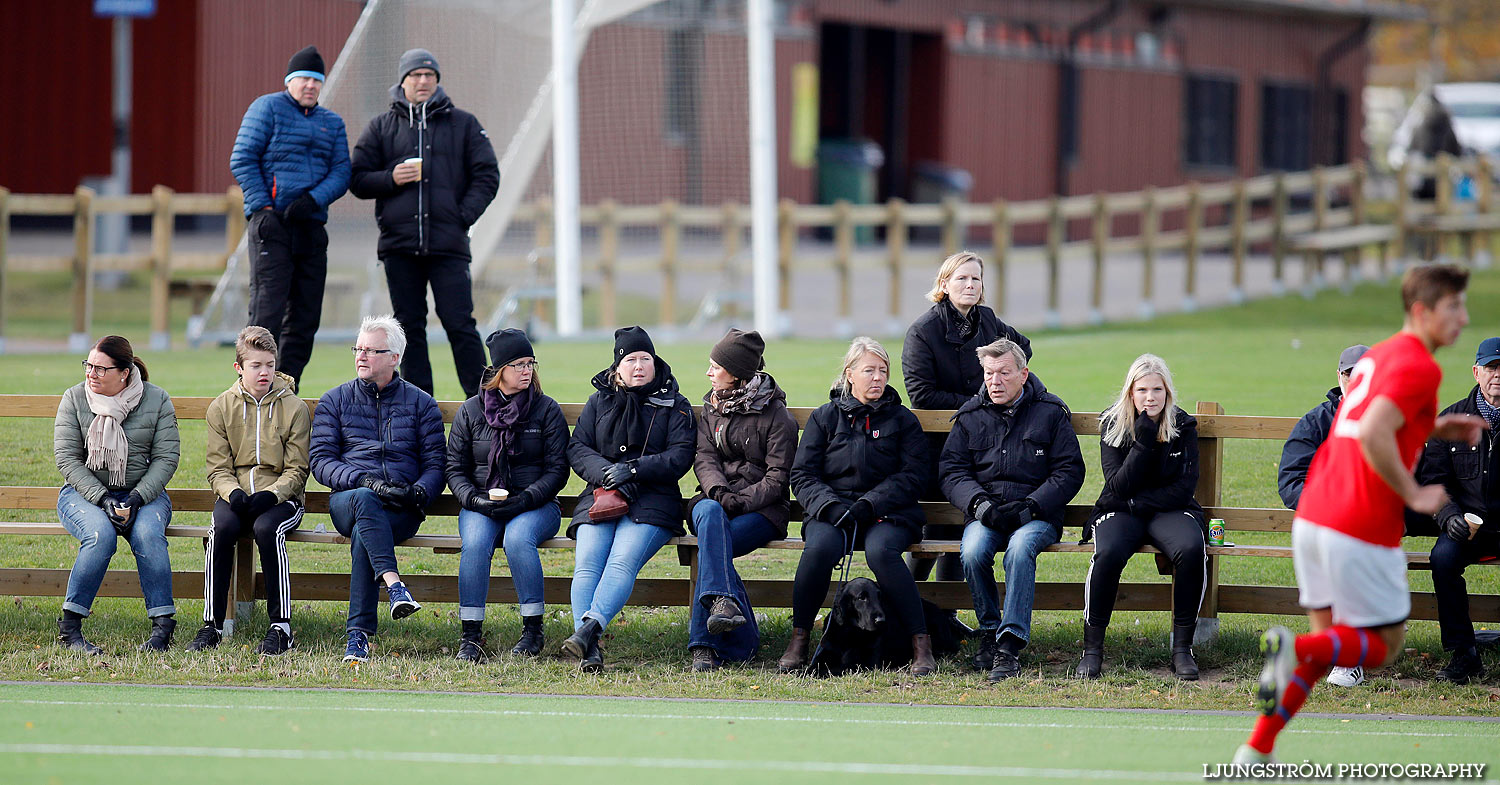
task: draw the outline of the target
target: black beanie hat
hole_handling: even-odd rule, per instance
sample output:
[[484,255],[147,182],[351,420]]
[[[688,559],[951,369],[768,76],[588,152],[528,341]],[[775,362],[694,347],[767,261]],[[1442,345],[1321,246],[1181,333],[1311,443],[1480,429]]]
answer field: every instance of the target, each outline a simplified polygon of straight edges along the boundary
[[748,380],[754,377],[756,372],[764,368],[763,354],[765,346],[764,341],[757,331],[744,331],[732,327],[726,334],[710,351],[710,358],[736,378],[742,380]]
[[284,82],[289,82],[291,78],[298,76],[306,76],[314,78],[320,81],[326,81],[325,75],[326,71],[323,59],[315,46],[306,46],[291,57],[288,63],[286,76]]
[[441,82],[441,71],[436,59],[427,49],[415,48],[406,51],[401,55],[398,66],[398,73],[397,84],[401,83],[411,71],[421,68],[429,68],[437,74],[437,81]]
[[656,356],[652,340],[645,330],[639,326],[632,326],[617,329],[614,334],[614,365],[618,365],[625,356],[633,353],[643,351]]
[[523,357],[534,357],[535,355],[531,342],[524,331],[514,328],[508,328],[493,332],[486,338],[485,343],[490,353],[492,367],[498,368]]

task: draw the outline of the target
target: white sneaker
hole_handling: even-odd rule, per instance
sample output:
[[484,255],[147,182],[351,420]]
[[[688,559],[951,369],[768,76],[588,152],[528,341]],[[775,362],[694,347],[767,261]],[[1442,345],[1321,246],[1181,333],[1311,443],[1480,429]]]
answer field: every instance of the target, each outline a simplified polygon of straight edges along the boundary
[[1235,753],[1231,762],[1235,764],[1275,763],[1276,762],[1272,754],[1262,753],[1251,746],[1247,743],[1239,746]]
[[1363,666],[1358,666],[1351,668],[1334,666],[1331,670],[1326,680],[1329,685],[1348,688],[1357,686],[1363,683],[1365,679]]
[[1287,627],[1277,625],[1267,630],[1261,637],[1260,647],[1265,659],[1257,690],[1257,707],[1264,716],[1271,716],[1281,704],[1286,689],[1292,678],[1296,664],[1294,648],[1295,637]]

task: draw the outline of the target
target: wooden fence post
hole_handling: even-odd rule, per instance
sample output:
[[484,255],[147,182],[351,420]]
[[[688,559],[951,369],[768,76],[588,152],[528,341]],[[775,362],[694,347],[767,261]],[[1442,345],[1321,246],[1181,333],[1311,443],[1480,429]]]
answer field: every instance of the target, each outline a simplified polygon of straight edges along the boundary
[[1059,196],[1053,194],[1048,201],[1048,223],[1046,241],[1046,256],[1048,268],[1048,308],[1045,318],[1045,324],[1049,327],[1057,327],[1061,325],[1060,303],[1060,282],[1061,248],[1065,226],[1061,213]]
[[[1217,437],[1203,437],[1199,436],[1199,480],[1195,494],[1197,500],[1205,507],[1219,506],[1222,502],[1222,478],[1224,470],[1224,453],[1223,440]],[[1209,556],[1206,589],[1199,612],[1199,620],[1195,643],[1207,646],[1217,635],[1219,624],[1219,557]],[[1225,413],[1223,407],[1215,402],[1201,401],[1197,404],[1196,415],[1221,415]]]
[[839,324],[837,329],[840,334],[846,333],[852,329],[851,319],[852,303],[852,254],[854,238],[854,229],[850,216],[850,203],[844,199],[837,199],[833,205],[835,254],[834,264],[838,283],[838,312]]
[[[1351,226],[1362,226],[1365,222],[1365,210],[1364,191],[1366,176],[1364,161],[1355,161],[1350,164],[1351,174],[1349,199],[1351,212]],[[1344,285],[1346,292],[1361,277],[1362,271],[1363,248],[1355,247],[1346,250],[1343,255],[1345,263],[1344,276]],[[1382,243],[1380,254],[1384,255],[1384,247]]]
[[789,199],[782,199],[779,204],[778,219],[779,310],[783,315],[791,311],[791,277],[796,239],[796,227],[794,219],[794,203]]
[[10,214],[9,198],[11,192],[0,185],[0,355],[6,352],[5,339],[6,303],[7,287],[9,226]]
[[616,272],[619,250],[619,228],[617,212],[617,203],[612,199],[604,199],[600,205],[600,300],[599,304],[600,326],[606,329],[611,329],[618,324],[616,278]]
[[1453,157],[1446,152],[1437,154],[1436,163],[1436,171],[1434,177],[1435,199],[1435,205],[1438,215],[1446,215],[1451,212],[1453,197],[1452,177]]
[[1203,215],[1199,183],[1193,181],[1188,184],[1188,199],[1186,211],[1185,242],[1185,295],[1183,303],[1184,311],[1191,312],[1196,310],[1196,300],[1199,254],[1199,236]]
[[888,316],[893,324],[899,323],[902,296],[900,275],[907,244],[907,229],[905,217],[905,201],[898,198],[891,198],[887,204],[887,229],[886,233],[887,259],[890,286],[888,308]]
[[75,190],[74,234],[75,250],[73,262],[73,313],[72,332],[69,337],[69,350],[76,353],[86,351],[90,342],[94,285],[94,259],[92,246],[94,215],[92,190],[81,186]]
[[170,308],[171,252],[173,239],[174,217],[172,208],[173,190],[163,185],[157,185],[152,190],[152,237],[150,301],[151,313],[150,347],[154,351],[167,351],[170,347]]
[[247,220],[243,212],[243,194],[238,185],[228,187],[226,191],[226,208],[225,212],[226,224],[226,264],[229,257],[235,253],[247,226]]
[[[735,261],[740,252],[741,240],[741,228],[737,205],[727,201],[722,208],[723,223],[721,231],[724,250],[722,265],[723,278],[738,284],[739,278],[738,272],[735,268]],[[739,313],[739,302],[731,296],[724,303],[722,312],[731,317],[737,317]],[[739,290],[739,286],[735,284],[734,289]]]
[[1141,231],[1143,264],[1142,299],[1140,310],[1141,317],[1148,319],[1154,315],[1154,284],[1157,249],[1156,245],[1160,222],[1160,216],[1155,187],[1148,185],[1144,188]]
[[1099,324],[1103,322],[1102,304],[1105,272],[1106,247],[1110,232],[1110,217],[1104,193],[1096,191],[1093,202],[1092,231],[1092,250],[1093,274],[1089,320],[1093,324]]
[[993,202],[992,233],[992,273],[985,279],[994,286],[986,286],[986,293],[991,308],[997,313],[1005,313],[1005,303],[1008,257],[1012,241],[1011,226],[1006,200],[998,199]]
[[[1476,198],[1476,210],[1481,215],[1488,215],[1493,209],[1493,183],[1494,169],[1489,155],[1480,155],[1477,162],[1475,176],[1477,189]],[[1473,260],[1476,266],[1487,267],[1491,264],[1493,257],[1494,234],[1487,231],[1475,232],[1475,254]]]
[[669,199],[661,204],[661,231],[662,251],[661,270],[663,278],[659,311],[659,324],[665,327],[675,324],[675,312],[677,289],[677,268],[681,229],[677,209],[677,201]]
[[[1312,191],[1314,222],[1313,231],[1320,231],[1327,228],[1329,201],[1326,179],[1326,171],[1324,167],[1318,166],[1312,170]],[[1303,282],[1305,296],[1309,296],[1323,285],[1323,255],[1319,253],[1305,255]]]
[[941,204],[942,214],[942,238],[943,254],[945,258],[958,252],[960,248],[960,231],[958,217],[958,202],[953,196],[943,197]]
[[[535,277],[540,280],[546,277],[544,270],[544,259],[555,258],[553,211],[551,200],[545,197],[538,200],[534,228],[534,240],[536,259]],[[541,298],[532,298],[532,319],[537,322],[547,322],[545,301]]]
[[1403,162],[1397,175],[1395,213],[1393,220],[1396,228],[1396,236],[1393,243],[1397,257],[1397,268],[1404,266],[1407,255],[1407,244],[1409,240],[1408,223],[1411,196],[1409,186],[1411,171],[1411,160],[1409,155]]
[[1245,180],[1239,179],[1235,183],[1231,233],[1232,265],[1232,285],[1230,293],[1230,301],[1236,304],[1245,302],[1244,275],[1245,261],[1247,252],[1246,229],[1249,218],[1249,200]]
[[1273,294],[1279,296],[1286,291],[1284,272],[1286,233],[1285,225],[1289,204],[1289,196],[1284,172],[1276,172],[1273,179],[1271,252],[1273,263]]

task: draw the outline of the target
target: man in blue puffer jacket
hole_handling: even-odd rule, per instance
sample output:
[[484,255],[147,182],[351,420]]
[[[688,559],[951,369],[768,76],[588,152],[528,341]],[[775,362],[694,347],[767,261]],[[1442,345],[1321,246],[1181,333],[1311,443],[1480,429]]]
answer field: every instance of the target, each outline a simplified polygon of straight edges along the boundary
[[369,637],[377,628],[378,580],[386,583],[392,619],[401,619],[421,609],[399,576],[393,546],[415,535],[425,516],[425,510],[443,489],[446,452],[442,413],[432,397],[399,377],[396,370],[406,346],[406,337],[394,316],[366,317],[353,347],[358,377],[328,391],[320,398],[312,424],[310,459],[313,476],[332,491],[329,502],[333,524],[351,543],[350,607],[348,612],[346,662],[366,662],[369,656]]
[[316,48],[309,45],[289,60],[284,91],[259,96],[249,107],[239,128],[230,161],[231,170],[243,192],[250,270],[249,324],[266,327],[281,350],[277,368],[297,382],[311,355],[313,338],[319,326],[327,267],[327,208],[349,188],[350,164],[345,124],[338,114],[317,104],[326,69]]

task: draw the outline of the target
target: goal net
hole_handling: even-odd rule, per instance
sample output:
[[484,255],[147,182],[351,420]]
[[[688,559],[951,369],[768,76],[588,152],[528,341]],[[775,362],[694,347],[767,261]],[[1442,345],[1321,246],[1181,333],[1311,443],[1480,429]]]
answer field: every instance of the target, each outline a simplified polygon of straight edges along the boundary
[[[577,0],[576,38],[579,52],[580,148],[586,331],[604,331],[595,292],[601,237],[589,207],[608,201],[622,205],[748,203],[749,183],[745,0]],[[441,64],[442,85],[457,106],[475,114],[487,130],[501,165],[500,193],[471,231],[476,316],[482,334],[503,324],[548,333],[552,314],[551,194],[552,182],[551,1],[543,0],[370,0],[333,66],[322,95],[323,104],[345,118],[351,148],[372,118],[388,110],[398,57],[408,48],[429,48]],[[319,340],[348,340],[364,315],[390,311],[387,285],[376,255],[378,237],[373,202],[345,195],[329,213],[329,267]],[[661,238],[653,220],[622,224],[611,246],[617,254],[618,319],[655,315]],[[243,243],[220,280],[204,318],[189,325],[188,340],[229,342],[246,322],[249,273]],[[748,258],[725,260],[721,251],[709,271],[683,277],[684,318],[697,302],[713,304],[738,286],[722,280],[732,266],[748,267]],[[717,228],[686,228],[680,237],[684,247],[722,248]],[[434,344],[446,341],[434,314],[427,325]]]

